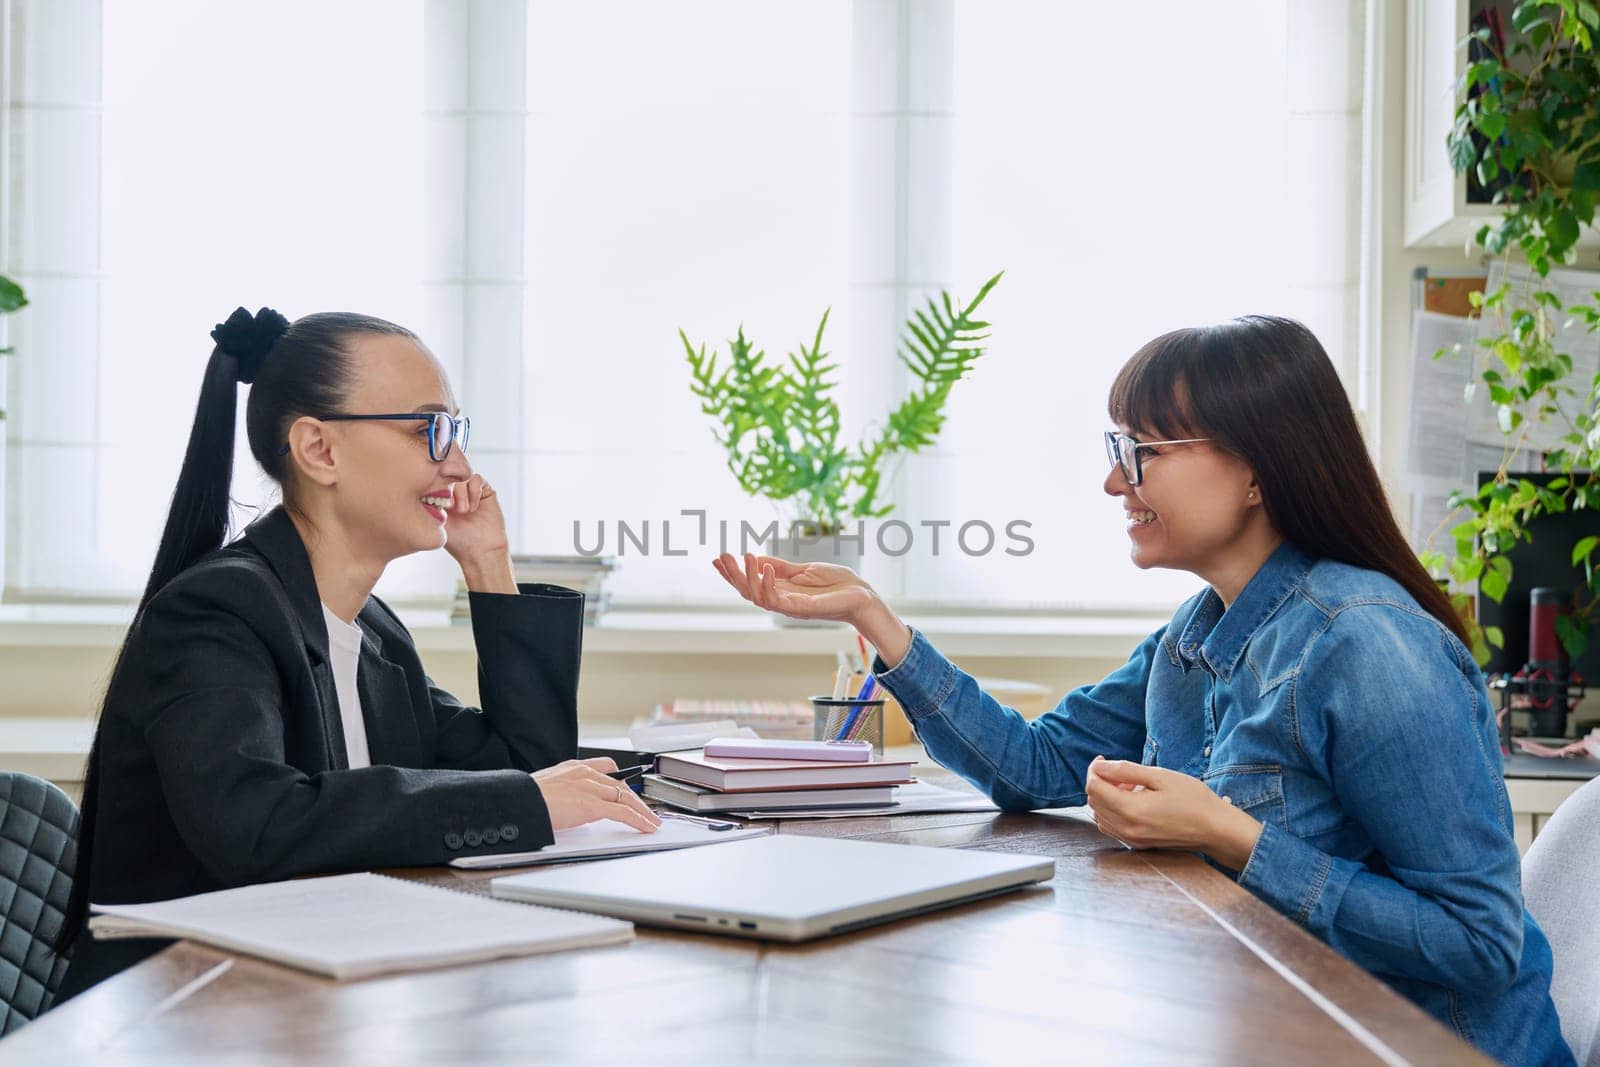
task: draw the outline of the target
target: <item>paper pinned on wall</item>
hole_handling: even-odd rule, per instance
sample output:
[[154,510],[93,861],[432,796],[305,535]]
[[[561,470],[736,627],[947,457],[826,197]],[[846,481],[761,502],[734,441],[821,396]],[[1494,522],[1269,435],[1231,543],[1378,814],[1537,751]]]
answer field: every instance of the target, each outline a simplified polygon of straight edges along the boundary
[[[1467,425],[1467,387],[1473,379],[1474,360],[1471,353],[1478,328],[1476,320],[1421,310],[1413,312],[1411,359],[1410,406],[1405,471],[1415,478],[1457,480],[1462,475],[1463,447]],[[1435,357],[1435,353],[1460,345],[1462,354]]]
[[[1411,505],[1410,537],[1413,549],[1449,549],[1448,530],[1453,523],[1448,501],[1453,492],[1476,489],[1478,472],[1497,469],[1505,457],[1505,439],[1496,426],[1492,438],[1482,441],[1470,428],[1484,417],[1482,407],[1493,417],[1486,388],[1478,377],[1481,369],[1476,340],[1483,330],[1479,320],[1420,310],[1413,312],[1411,359],[1410,412],[1404,472]],[[1536,469],[1540,458],[1532,450],[1511,455],[1510,469]],[[1434,358],[1436,352],[1460,344],[1462,353]],[[1469,399],[1468,385],[1477,382]]]
[[[1561,438],[1572,431],[1568,421],[1586,408],[1588,388],[1600,366],[1600,333],[1589,333],[1582,321],[1571,321],[1571,316],[1559,311],[1553,313],[1555,349],[1570,356],[1574,364],[1571,379],[1576,385],[1576,395],[1563,398],[1559,406],[1567,418],[1555,418],[1528,428],[1527,447],[1543,452],[1564,448]],[[1577,304],[1595,304],[1600,286],[1600,272],[1564,268],[1552,269],[1539,285],[1558,296],[1564,308]],[[1487,445],[1505,445],[1505,436],[1498,425],[1496,407],[1490,402],[1486,388],[1479,388],[1469,409],[1468,439]],[[1488,292],[1495,292],[1502,283],[1510,282],[1512,306],[1523,306],[1536,277],[1525,265],[1506,266],[1497,261],[1489,269]],[[1507,324],[1498,314],[1493,313],[1471,321],[1476,327],[1475,337],[1488,337],[1504,332]],[[1498,364],[1495,356],[1488,350],[1474,344],[1473,381],[1481,380],[1482,371]]]

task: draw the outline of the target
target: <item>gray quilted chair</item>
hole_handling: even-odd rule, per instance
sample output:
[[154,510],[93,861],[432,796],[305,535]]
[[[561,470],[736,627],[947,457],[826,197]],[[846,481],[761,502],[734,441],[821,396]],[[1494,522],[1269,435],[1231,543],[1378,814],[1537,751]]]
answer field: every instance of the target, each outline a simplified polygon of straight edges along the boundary
[[0,1035],[15,1030],[48,1009],[64,977],[68,958],[55,951],[76,868],[78,810],[65,793],[47,781],[21,772],[0,772],[0,991],[5,1005]]
[[1549,940],[1554,959],[1551,991],[1566,1039],[1580,1066],[1600,1067],[1600,894],[1600,779],[1594,779],[1563,801],[1533,842],[1522,862],[1523,889],[1526,906]]

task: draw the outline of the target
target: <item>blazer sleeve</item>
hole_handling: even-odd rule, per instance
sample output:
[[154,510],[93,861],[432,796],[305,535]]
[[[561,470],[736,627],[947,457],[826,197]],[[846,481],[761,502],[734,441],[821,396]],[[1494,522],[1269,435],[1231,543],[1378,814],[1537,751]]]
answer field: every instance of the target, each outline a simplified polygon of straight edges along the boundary
[[[274,620],[244,618],[254,604],[205,585],[176,583],[151,602],[139,624],[138,658],[148,689],[136,709],[170,815],[183,841],[208,871],[229,885],[334,871],[439,864],[457,856],[536,849],[554,840],[540,789],[525,772],[403,768],[386,766],[308,773],[286,762],[283,706],[285,695],[272,648],[299,642],[285,619],[285,632],[264,634]],[[491,828],[494,845],[480,845]]]
[[437,729],[435,758],[441,767],[468,769],[514,768],[531,772],[577,756],[577,695],[583,631],[583,593],[553,585],[523,584],[519,595],[470,593],[471,616],[477,653],[480,708],[468,707],[451,694],[428,681]]

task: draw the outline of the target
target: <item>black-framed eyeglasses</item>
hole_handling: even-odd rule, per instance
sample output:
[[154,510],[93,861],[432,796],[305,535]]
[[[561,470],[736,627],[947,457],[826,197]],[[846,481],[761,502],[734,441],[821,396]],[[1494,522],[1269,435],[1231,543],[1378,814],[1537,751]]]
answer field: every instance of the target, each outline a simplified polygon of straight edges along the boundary
[[[408,413],[369,414],[338,414],[321,416],[322,421],[398,421],[409,420],[427,423],[428,446],[430,458],[435,462],[442,462],[448,455],[453,442],[459,441],[463,451],[467,448],[471,425],[470,416],[454,417],[445,412],[412,412]],[[290,446],[286,443],[279,450],[279,455],[287,455]]]
[[1142,484],[1142,467],[1141,454],[1143,450],[1156,447],[1208,441],[1212,438],[1199,438],[1146,442],[1141,442],[1119,431],[1105,431],[1104,436],[1109,462],[1119,467],[1123,476],[1131,487]]

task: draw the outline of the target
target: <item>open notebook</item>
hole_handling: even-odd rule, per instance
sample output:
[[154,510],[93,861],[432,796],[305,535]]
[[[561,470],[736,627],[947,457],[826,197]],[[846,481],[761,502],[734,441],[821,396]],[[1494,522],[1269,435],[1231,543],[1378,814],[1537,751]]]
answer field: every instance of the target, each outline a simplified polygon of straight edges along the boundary
[[94,905],[89,928],[96,938],[139,937],[185,938],[342,979],[629,941],[634,933],[630,922],[567,911],[516,904],[370,873],[360,873],[253,885],[149,904]]

